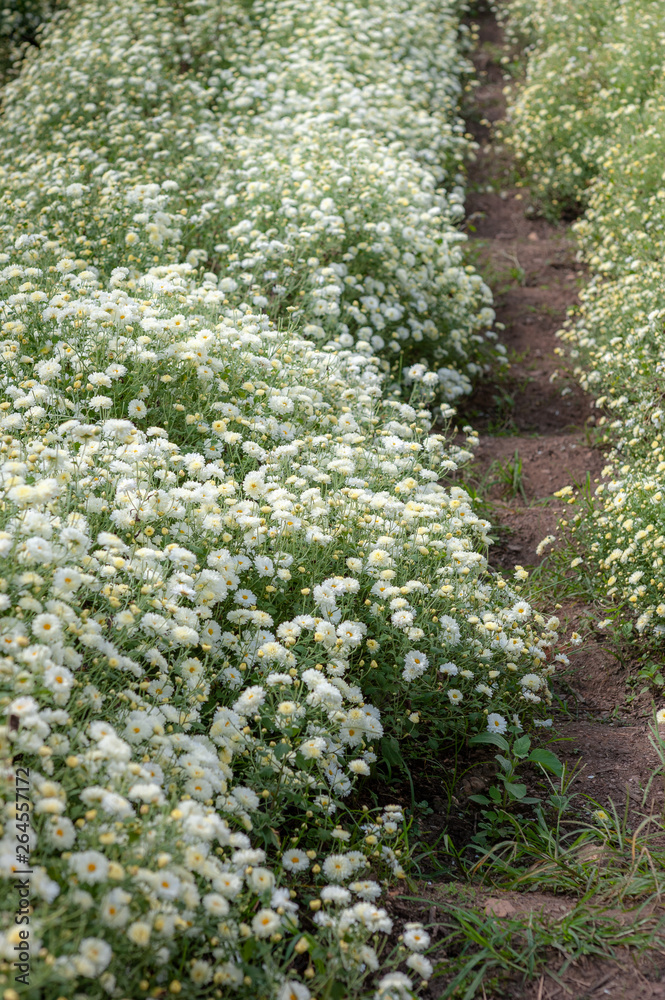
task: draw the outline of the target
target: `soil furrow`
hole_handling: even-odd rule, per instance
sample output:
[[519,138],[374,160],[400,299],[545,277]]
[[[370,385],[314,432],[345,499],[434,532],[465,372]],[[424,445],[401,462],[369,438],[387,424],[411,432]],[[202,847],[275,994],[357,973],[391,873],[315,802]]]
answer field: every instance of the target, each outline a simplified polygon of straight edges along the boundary
[[[556,335],[586,278],[566,223],[553,224],[538,216],[525,189],[516,186],[510,157],[497,141],[492,125],[505,117],[502,33],[493,14],[476,14],[480,37],[473,56],[478,82],[466,122],[480,148],[469,170],[466,225],[472,259],[493,289],[500,337],[508,352],[508,369],[491,372],[459,409],[460,418],[479,431],[480,441],[467,482],[485,507],[497,541],[489,553],[492,566],[509,577],[517,564],[536,571],[543,592],[533,601],[543,613],[555,613],[561,620],[562,647],[571,662],[559,664],[552,684],[560,703],[553,707],[552,748],[576,775],[569,789],[589,797],[581,800],[575,816],[590,819],[594,805],[622,813],[625,805],[634,828],[644,813],[662,810],[663,794],[659,784],[643,803],[643,792],[659,762],[648,737],[652,693],[633,697],[627,685],[633,665],[599,624],[604,612],[590,597],[574,597],[560,542],[558,563],[549,561],[538,547],[544,536],[554,535],[566,510],[565,499],[553,495],[564,486],[599,482],[607,459],[596,443],[596,419],[592,398],[579,389]],[[527,982],[485,976],[474,995],[491,1000],[554,1000],[560,998],[665,998],[658,952],[647,952],[638,958],[627,948],[618,947],[610,961],[600,957],[601,951],[568,965],[553,949],[551,969]],[[419,883],[419,903],[396,900],[406,915],[430,921],[436,939],[438,908],[461,907],[481,918],[529,919],[542,929],[579,911],[580,898],[553,880],[534,881],[527,893],[492,887],[492,865],[481,866],[487,884],[431,881]],[[473,765],[456,785],[452,807],[423,781],[421,789],[434,809],[419,825],[422,843],[436,843],[446,830],[463,844],[473,817],[472,796],[485,795],[495,776],[492,762]],[[617,920],[621,927],[637,920],[634,909],[604,911],[601,900],[593,916]],[[448,996],[445,963],[440,982],[432,981],[426,997]],[[568,647],[565,639],[575,629],[585,636],[582,645]],[[657,920],[663,911],[659,900],[640,915]],[[581,847],[596,852],[601,867],[603,847]]]
[[[467,126],[480,147],[468,173],[467,224],[472,250],[495,295],[495,306],[510,364],[505,373],[492,373],[465,404],[464,415],[481,433],[473,472],[481,495],[489,501],[498,544],[490,551],[490,562],[505,573],[517,566],[538,567],[546,556],[537,549],[544,536],[557,534],[557,523],[565,513],[565,501],[552,495],[566,485],[599,482],[606,460],[596,443],[593,399],[578,387],[556,336],[576,298],[584,275],[569,228],[537,216],[526,189],[515,186],[511,159],[496,139],[492,125],[505,117],[504,78],[501,68],[502,33],[493,14],[478,16],[479,40],[473,57],[479,82]],[[559,734],[572,742],[570,760],[583,758],[586,772],[595,775],[597,798],[623,797],[623,785],[645,781],[655,760],[646,740],[645,711],[626,707],[626,670],[608,646],[605,634],[594,626],[597,613],[587,603],[560,597],[552,586],[549,599],[568,631],[578,627],[587,634],[584,646],[569,653],[571,666],[558,671],[559,692],[578,716],[577,721],[556,720]],[[622,724],[633,724],[619,733],[607,733],[608,727]]]
[[[578,387],[556,337],[585,277],[569,229],[564,223],[553,224],[537,216],[526,190],[516,187],[510,158],[497,142],[491,125],[505,116],[502,34],[493,14],[478,15],[479,41],[473,57],[479,81],[467,125],[480,147],[468,174],[467,225],[473,257],[493,290],[498,323],[510,363],[504,374],[492,372],[460,410],[462,416],[481,433],[472,475],[479,495],[488,506],[498,542],[489,555],[492,565],[508,575],[517,564],[533,569],[543,562],[537,546],[546,535],[556,534],[558,520],[565,515],[565,501],[552,495],[568,484],[600,481],[605,463],[603,452],[596,446],[593,400]],[[603,807],[613,802],[621,812],[627,800],[636,810],[641,804],[641,792],[658,762],[647,736],[651,700],[627,699],[628,667],[609,646],[605,632],[597,627],[598,610],[588,603],[558,595],[545,566],[541,575],[548,595],[541,603],[561,617],[563,634],[577,628],[586,635],[582,647],[569,650],[570,666],[560,665],[553,688],[566,703],[568,714],[555,711],[552,733],[559,756],[579,772],[572,788],[591,796]],[[561,980],[547,977],[505,992],[506,984],[482,996],[551,1000],[557,997],[665,997],[654,957],[642,957],[639,972],[627,951],[611,963],[594,957],[573,964]],[[574,898],[493,891],[492,905],[498,901],[507,913],[549,914],[550,919],[576,902]],[[484,790],[488,776],[476,768],[460,792],[461,796]],[[487,913],[489,903],[479,896],[470,905]],[[647,807],[661,806],[662,791],[657,789]]]

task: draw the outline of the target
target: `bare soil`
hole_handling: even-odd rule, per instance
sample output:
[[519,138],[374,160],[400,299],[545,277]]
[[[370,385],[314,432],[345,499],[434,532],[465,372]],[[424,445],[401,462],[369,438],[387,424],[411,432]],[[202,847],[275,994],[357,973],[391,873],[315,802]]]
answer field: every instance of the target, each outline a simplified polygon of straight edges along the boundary
[[[606,461],[602,450],[594,444],[595,412],[592,399],[577,385],[556,335],[574,304],[584,276],[568,226],[537,217],[526,189],[515,186],[513,166],[505,148],[498,145],[491,125],[505,117],[504,79],[498,59],[502,44],[501,28],[490,13],[476,17],[481,32],[474,60],[479,81],[467,126],[479,146],[468,173],[467,230],[480,268],[493,288],[496,312],[510,364],[506,374],[493,375],[480,385],[464,405],[464,414],[481,433],[473,473],[491,507],[498,541],[489,554],[492,565],[509,572],[518,564],[533,570],[546,558],[535,551],[545,535],[557,535],[557,523],[565,511],[565,500],[553,495],[567,485],[600,482]],[[557,671],[558,689],[576,720],[561,718],[555,722],[563,758],[574,744],[573,758],[579,757],[599,800],[606,800],[631,781],[645,781],[655,761],[648,743],[645,716],[651,713],[643,701],[626,706],[626,672],[598,625],[599,609],[553,594],[551,609],[561,618],[563,635],[577,629],[586,638],[581,648],[567,650],[571,662]],[[511,469],[521,462],[518,478],[509,483]]]
[[511,985],[511,992],[503,995],[514,1000],[585,1000],[663,1000],[665,996],[665,954],[660,952],[641,957],[639,964],[628,949],[618,949],[616,956],[611,960],[586,958],[581,960],[557,982],[549,972],[544,972],[535,985],[525,991]]

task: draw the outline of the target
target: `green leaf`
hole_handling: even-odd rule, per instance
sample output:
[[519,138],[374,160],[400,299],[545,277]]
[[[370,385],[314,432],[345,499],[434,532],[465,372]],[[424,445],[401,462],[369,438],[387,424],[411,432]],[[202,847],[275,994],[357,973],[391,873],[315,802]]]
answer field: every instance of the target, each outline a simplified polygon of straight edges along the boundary
[[489,789],[489,795],[492,800],[498,803],[501,799],[501,795],[500,791],[497,786],[491,786]]
[[251,958],[256,948],[257,940],[256,938],[251,937],[245,941],[242,947],[242,956],[244,961],[248,962]]
[[539,764],[559,777],[563,770],[563,766],[560,760],[553,752],[543,748],[537,748],[530,752],[528,760]]
[[381,752],[384,760],[391,765],[403,766],[404,762],[397,740],[393,737],[384,737],[381,741]]
[[501,767],[506,773],[510,773],[512,770],[512,766],[509,760],[507,760],[504,756],[500,754],[496,754],[495,758],[499,763]]
[[474,794],[469,796],[468,795],[469,800],[482,805],[491,805],[490,799],[483,795],[479,794]]
[[279,760],[292,750],[292,748],[290,744],[284,742],[280,742],[273,749],[274,756]]
[[470,745],[489,744],[497,747],[505,752],[509,752],[509,744],[500,734],[491,732],[485,732],[472,736],[469,741]]
[[525,735],[516,740],[513,746],[513,754],[522,758],[527,756],[530,748],[531,742],[530,738],[526,735]]
[[520,783],[505,782],[505,787],[510,796],[518,800],[523,799],[527,791],[527,785]]

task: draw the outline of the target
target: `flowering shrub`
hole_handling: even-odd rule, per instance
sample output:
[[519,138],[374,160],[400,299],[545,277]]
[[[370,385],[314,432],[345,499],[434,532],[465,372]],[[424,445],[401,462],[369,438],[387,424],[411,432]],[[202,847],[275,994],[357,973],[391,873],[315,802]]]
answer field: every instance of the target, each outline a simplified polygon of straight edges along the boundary
[[[45,240],[22,237],[2,276],[6,280],[3,427],[3,677],[17,693],[6,709],[19,728],[5,730],[38,773],[34,821],[40,898],[87,914],[85,939],[61,940],[62,922],[37,921],[47,953],[44,977],[78,977],[81,988],[110,964],[116,936],[133,944],[131,980],[113,964],[103,982],[126,991],[146,981],[166,982],[168,963],[182,961],[180,930],[187,938],[193,984],[282,982],[298,924],[296,891],[311,895],[327,884],[363,885],[363,870],[401,872],[393,844],[403,822],[398,809],[356,822],[343,804],[358,776],[369,772],[388,721],[396,734],[425,702],[437,726],[462,727],[490,711],[549,701],[547,647],[557,636],[505,583],[487,577],[482,549],[489,525],[475,516],[463,489],[444,489],[436,480],[470,455],[430,431],[429,411],[382,397],[378,360],[278,332],[264,316],[220,310],[216,282],[195,283],[189,264],[155,269],[137,282],[116,270],[105,289],[83,263]],[[373,881],[365,904],[349,909],[352,887],[322,899],[343,907],[339,918],[316,917],[326,945],[340,955],[334,975],[358,977],[376,967],[372,938],[391,923],[372,905]],[[6,867],[14,864],[11,817],[6,828]],[[254,909],[266,919],[264,935]],[[101,948],[99,961],[85,949]]]
[[[665,190],[661,147],[665,128],[665,92],[662,72],[663,10],[656,5],[637,0],[614,7],[602,4],[572,4],[562,9],[544,4],[530,5],[540,38],[525,87],[511,112],[515,132],[510,141],[530,150],[525,159],[536,173],[537,190],[557,194],[560,184],[588,203],[586,214],[573,226],[592,277],[582,293],[578,319],[568,321],[560,336],[570,347],[582,387],[596,395],[598,426],[607,428],[606,442],[612,444],[605,481],[598,485],[592,510],[569,488],[563,491],[574,510],[566,523],[579,539],[580,551],[575,561],[595,577],[599,591],[635,610],[638,630],[661,636],[665,631],[665,578],[662,553],[665,548],[663,408],[663,359],[665,348]],[[519,29],[525,7],[517,2],[510,7]],[[564,157],[569,157],[569,173],[560,166]],[[540,127],[547,117],[547,141]],[[586,36],[586,49],[575,44]]]
[[460,164],[468,144],[455,109],[464,62],[458,51],[459,27],[452,4],[337,5],[329,2],[191,3],[182,17],[179,6],[135,1],[115,5],[89,0],[59,22],[17,80],[7,87],[2,127],[0,231],[30,230],[80,245],[80,254],[104,274],[123,264],[135,271],[188,259],[224,276],[221,288],[230,305],[250,304],[275,319],[297,318],[308,336],[380,354],[389,364],[424,363],[432,366],[447,402],[470,390],[470,380],[495,354],[490,292],[473,269],[464,265],[458,221],[463,214]]
[[[271,5],[173,5],[88,3],[64,17],[7,95],[5,131],[24,143],[3,165],[0,601],[5,755],[20,755],[33,776],[31,997],[137,997],[162,993],[306,1000],[311,994],[406,998],[431,972],[426,931],[409,924],[394,951],[386,945],[393,923],[380,903],[384,883],[404,876],[406,819],[400,807],[354,809],[352,791],[388,745],[474,729],[502,732],[547,709],[557,619],[546,621],[486,566],[489,523],[476,516],[467,493],[444,479],[472,456],[426,409],[465,390],[490,312],[483,283],[462,267],[450,196],[434,192],[462,155],[452,107],[460,68],[452,13],[426,4],[379,8],[279,5],[279,22]],[[427,370],[427,358],[408,366],[409,401],[392,397],[390,339],[378,344],[378,330],[396,331],[400,360],[425,336],[442,343],[443,374]],[[3,879],[16,869],[17,812],[7,805],[0,847]],[[0,945],[3,962],[12,962],[17,940],[11,905],[2,903]],[[343,158],[348,196],[342,216],[324,188],[338,176],[334,158]],[[292,182],[312,193],[264,230],[287,196],[287,162]],[[362,68],[379,50],[393,61],[370,81]],[[331,90],[313,93],[318,49]],[[372,244],[351,242],[361,217]]]
[[629,0],[615,5],[599,0],[568,0],[562,4],[548,0],[512,0],[498,12],[506,23],[508,39],[528,48],[529,58],[524,84],[513,94],[505,136],[536,195],[543,199],[543,207],[558,214],[565,209],[577,209],[586,202],[587,185],[597,175],[608,146],[608,137],[621,130],[633,127],[642,107],[659,86],[665,30],[665,13],[659,5],[643,0]]

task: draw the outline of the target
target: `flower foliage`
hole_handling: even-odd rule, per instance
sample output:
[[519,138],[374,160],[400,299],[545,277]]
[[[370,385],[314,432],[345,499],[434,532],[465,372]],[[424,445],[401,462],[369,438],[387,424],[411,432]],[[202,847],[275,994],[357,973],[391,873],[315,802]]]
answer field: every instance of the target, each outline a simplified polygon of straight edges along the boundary
[[[118,997],[171,994],[308,999],[310,993],[405,998],[432,972],[424,929],[407,926],[401,951],[385,949],[392,922],[381,903],[384,883],[404,875],[405,817],[400,807],[351,809],[351,792],[385,748],[424,734],[515,726],[549,705],[549,651],[559,622],[543,620],[485,561],[489,524],[477,516],[465,491],[444,481],[472,455],[444,427],[436,434],[427,404],[439,396],[442,421],[482,355],[492,311],[482,281],[460,264],[456,175],[464,144],[454,111],[461,67],[453,11],[441,4],[220,4],[82,3],[57,22],[6,94],[2,172],[2,336],[0,602],[5,745],[32,770],[32,996]],[[394,396],[389,357],[418,359],[429,336],[440,372],[413,361],[409,402]],[[15,870],[18,823],[12,802],[0,842],[3,879]],[[16,937],[12,910],[2,909],[2,958],[12,962]]]

